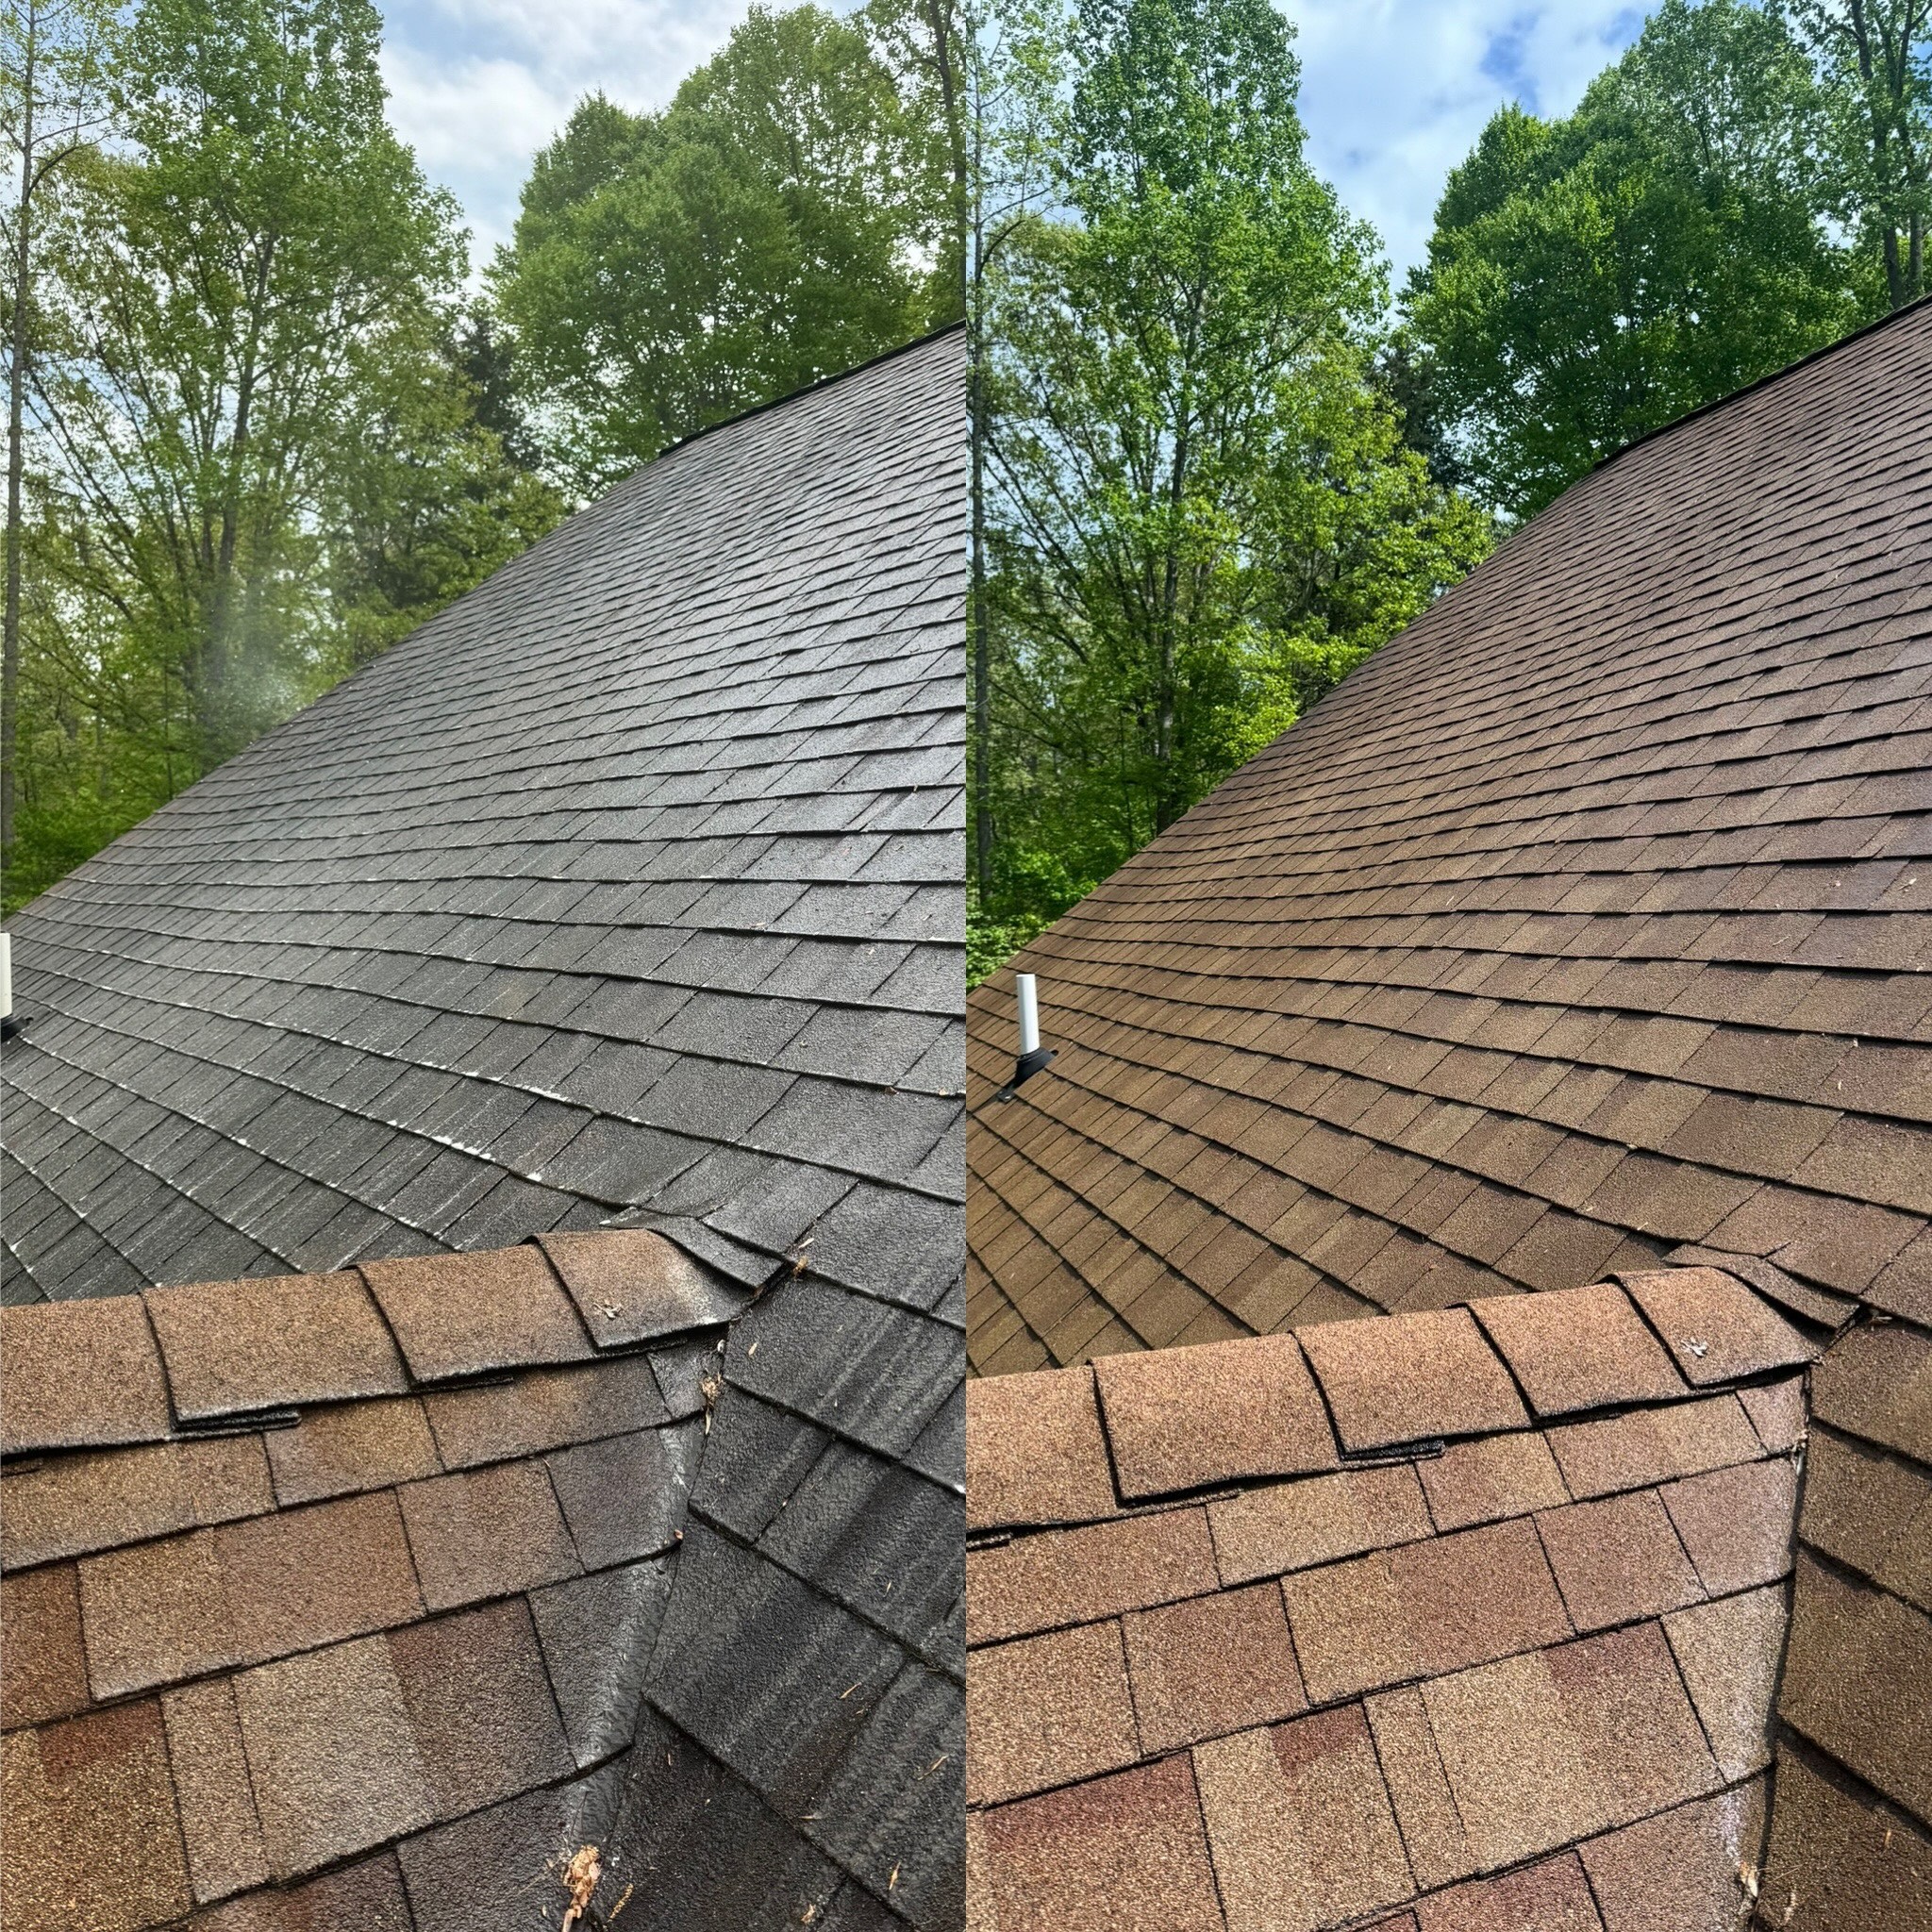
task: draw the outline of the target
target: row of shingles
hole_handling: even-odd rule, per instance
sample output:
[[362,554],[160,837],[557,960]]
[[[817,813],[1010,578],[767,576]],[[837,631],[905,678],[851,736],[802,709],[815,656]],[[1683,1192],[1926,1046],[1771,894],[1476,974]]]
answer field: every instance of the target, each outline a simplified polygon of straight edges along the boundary
[[[151,1297],[178,1406],[198,1419],[233,1420],[278,1401],[325,1402],[287,1431],[113,1452],[30,1473],[27,1507],[8,1509],[9,1566],[178,1528],[182,1507],[202,1522],[279,1507],[292,1514],[84,1560],[77,1591],[71,1562],[9,1578],[9,1635],[35,1654],[28,1677],[9,1690],[10,1718],[41,1723],[100,1701],[260,1657],[293,1657],[162,1695],[196,1894],[204,1900],[353,1851],[411,1825],[430,1790],[447,1815],[567,1769],[541,1685],[545,1662],[578,1769],[626,1745],[639,1673],[665,1589],[662,1561],[681,1515],[691,1432],[665,1427],[702,1406],[692,1361],[658,1353],[522,1377],[515,1385],[414,1395],[380,1320],[351,1276],[163,1291]],[[135,1301],[74,1311],[114,1323],[81,1357],[104,1387],[138,1389],[119,1426],[96,1413],[93,1432],[140,1435],[152,1424],[159,1373]],[[561,1259],[600,1300],[599,1320],[636,1323],[647,1280],[625,1260],[661,1260],[648,1236],[564,1244]],[[466,1283],[503,1318],[530,1301],[522,1251]],[[468,1669],[513,1748],[488,1763],[476,1715],[437,1690]],[[434,1734],[385,1781],[356,1755],[359,1736],[389,1764],[404,1727],[434,1720]],[[454,1873],[434,1834],[404,1856]],[[382,1641],[366,1632],[423,1621],[425,1611],[464,1614]],[[425,1922],[470,1924],[483,1890]],[[418,1352],[451,1341],[411,1318]],[[529,1598],[476,1612],[463,1607],[521,1591]],[[525,1318],[516,1355],[537,1337]],[[102,1521],[103,1492],[121,1517]]]
[[[1727,1129],[1735,1141],[1740,1125],[1740,1118],[1707,1119],[1713,1106],[1730,1105],[1734,1116],[1743,1115],[1744,1103],[1725,1103],[1723,1096],[1707,1097],[1703,1090],[1644,1074],[1604,1071],[1595,1075],[1572,1068],[1571,1085],[1583,1084],[1579,1100],[1571,1108],[1558,1107],[1556,1097],[1530,1094],[1525,1104],[1530,1111],[1521,1115],[1491,1115],[1458,1088],[1453,1098],[1438,1093],[1441,1106],[1463,1108],[1467,1135],[1451,1135],[1446,1143],[1439,1133],[1424,1138],[1417,1118],[1390,1121],[1391,1142],[1417,1156],[1433,1157],[1475,1170],[1462,1190],[1465,1197],[1475,1193],[1482,1201],[1495,1195],[1499,1204],[1521,1197],[1525,1188],[1533,1199],[1541,1199],[1550,1189],[1530,1187],[1530,1179],[1537,1167],[1533,1156],[1543,1152],[1545,1166],[1559,1157],[1574,1165],[1574,1149],[1551,1151],[1551,1142],[1557,1139],[1554,1120],[1603,1129],[1622,1129],[1620,1142],[1602,1141],[1613,1168],[1618,1151],[1647,1152],[1639,1142],[1659,1140],[1659,1135],[1646,1130],[1642,1115],[1662,1113],[1664,1125],[1678,1124],[1686,1133],[1694,1128],[1707,1138],[1714,1134],[1722,1140]],[[1359,1096],[1352,1096],[1347,1108],[1340,1110],[1333,1102],[1321,1109],[1335,1116],[1334,1124],[1355,1132],[1364,1121]],[[1516,1268],[1492,1253],[1483,1256],[1502,1262],[1505,1274],[1531,1273],[1530,1286],[1549,1285],[1534,1274],[1532,1252],[1526,1249],[1518,1255]],[[1812,1193],[1793,1196],[1806,1201],[1813,1212],[1829,1211],[1829,1204]],[[1251,1085],[1241,1077],[1246,1069],[1237,1068],[1219,1075],[1224,1084]],[[1486,1090],[1491,1083],[1479,1082],[1474,1091],[1478,1100],[1493,1100],[1501,1096]],[[1322,1083],[1332,1087],[1337,1077],[1344,1084],[1361,1085],[1360,1081],[1345,1072]],[[1470,1151],[1461,1143],[1472,1136],[1469,1146],[1489,1157],[1487,1164],[1480,1158],[1459,1158]],[[1573,1197],[1585,1208],[1597,1206],[1587,1189]],[[1758,1121],[1754,1114],[1751,1125],[1776,1128],[1781,1119]],[[1254,1105],[1239,1092],[1227,1104],[1249,1108]],[[1742,1160],[1735,1164],[1764,1172],[1764,1162]],[[1774,1102],[1759,1105],[1756,1113],[1778,1112]],[[1673,1153],[1695,1151],[1667,1141],[1665,1144]],[[1507,1138],[1499,1148],[1491,1148],[1499,1128]],[[1601,1252],[1591,1258],[1599,1265],[1610,1259],[1609,1252]],[[1509,1126],[1520,1120],[1531,1123],[1510,1135]],[[1689,1234],[1690,1223],[1678,1220],[1675,1231]],[[1613,1229],[1605,1248],[1614,1250],[1617,1240]],[[1644,1181],[1655,1186],[1658,1175],[1646,1172]],[[1897,1246],[1899,1232],[1889,1229],[1892,1248]],[[1482,1186],[1484,1178],[1504,1184],[1499,1188]],[[1318,1091],[1310,1099],[1320,1108],[1323,1097]],[[1889,1223],[1900,1218],[1881,1213],[1879,1217]],[[1900,1224],[1907,1233],[1914,1223],[1908,1220]],[[1802,1178],[1822,1180],[1829,1176],[1806,1174]],[[1579,1237],[1585,1231],[1579,1221],[1574,1231]],[[1446,1245],[1457,1248],[1452,1230]],[[1824,1138],[1821,1133],[1812,1133],[1811,1141]],[[1565,1224],[1575,1219],[1565,1211]],[[1539,1125],[1547,1130],[1540,1135],[1534,1131]],[[1451,1201],[1443,1212],[1458,1205]]]
[[647,1710],[613,1840],[632,1864],[657,1862],[662,1874],[635,1905],[646,1926],[738,1928],[782,1911],[785,1922],[952,1926],[964,1910],[958,1825],[962,1768],[961,1393],[957,1324],[846,1291],[806,1274],[785,1281],[735,1327],[674,1591],[644,1694]]
[[[1647,1091],[1653,1088],[1660,1088],[1664,1084],[1656,1080],[1645,1080],[1640,1076],[1627,1076],[1622,1080],[1612,1080],[1608,1082],[1611,1091],[1600,1106],[1600,1114],[1605,1108],[1610,1108],[1626,1114],[1631,1107],[1631,1099],[1624,1099],[1618,1091],[1622,1088],[1633,1088],[1633,1086],[1642,1086],[1646,1091],[1638,1095],[1633,1095],[1641,1107],[1644,1105],[1653,1105],[1657,1094]],[[1633,1122],[1626,1119],[1614,1124],[1624,1128],[1624,1140],[1642,1140],[1644,1135],[1641,1129],[1641,1121]],[[1505,1150],[1505,1154],[1508,1154],[1515,1164],[1515,1171],[1508,1171],[1506,1177],[1513,1180],[1521,1180],[1524,1177],[1521,1172],[1521,1155],[1524,1150]],[[1590,1259],[1600,1265],[1610,1258],[1607,1254],[1597,1254]],[[1700,1094],[1690,1090],[1685,1090],[1690,1096],[1690,1102],[1694,1110],[1694,1103],[1700,1099]],[[1519,1261],[1527,1265],[1534,1259],[1527,1251],[1523,1256],[1519,1256]],[[1478,1191],[1478,1184],[1472,1182],[1464,1190],[1464,1195]],[[1606,1028],[1611,1024],[1611,1016],[1603,1016],[1597,1022]],[[1480,1193],[1484,1199],[1491,1194],[1497,1194],[1496,1189],[1481,1189]],[[1535,1110],[1543,1113],[1551,1113],[1555,1110],[1546,1104]],[[1484,1254],[1484,1261],[1491,1261],[1498,1258],[1492,1251],[1488,1254]],[[1463,1093],[1457,1093],[1457,1105],[1467,1105]],[[1430,1154],[1437,1152],[1436,1148],[1419,1148],[1413,1152],[1426,1152]],[[1498,1197],[1506,1207],[1507,1198],[1515,1198],[1512,1193]],[[1572,1232],[1580,1237],[1584,1231],[1579,1222],[1577,1227]],[[1229,1074],[1229,1079],[1241,1084],[1241,1074]],[[1685,1108],[1677,1108],[1674,1114],[1680,1117],[1687,1111]],[[1689,1233],[1689,1223],[1683,1223],[1680,1229],[1685,1233]],[[1819,1205],[1815,1198],[1808,1198],[1813,1208]],[[1355,1109],[1351,1115],[1351,1119],[1358,1118],[1358,1109]],[[1445,1047],[1439,1047],[1435,1050],[1438,1055],[1446,1051]],[[1554,1138],[1554,1134],[1545,1134],[1542,1139],[1546,1141],[1550,1138]],[[1490,1231],[1490,1237],[1493,1249],[1493,1231]],[[1532,1281],[1531,1285],[1544,1285],[1540,1281]],[[1611,1241],[1608,1246],[1615,1247],[1615,1241]],[[1482,1235],[1482,1229],[1477,1230],[1478,1235]],[[1360,1287],[1360,1281],[1356,1282],[1357,1287]],[[1645,1176],[1653,1180],[1657,1176]],[[1632,1055],[1622,1055],[1625,1058]],[[1507,1223],[1507,1213],[1505,1213],[1505,1223]],[[1532,1249],[1537,1243],[1532,1241]],[[1374,1289],[1370,1288],[1370,1292],[1374,1293]],[[1495,1219],[1492,1214],[1489,1219]],[[1237,1101],[1237,1105],[1241,1105],[1241,1101]],[[1564,1219],[1572,1219],[1566,1215]],[[1597,1096],[1592,1093],[1592,1099]],[[1464,1219],[1469,1216],[1464,1213]],[[1601,1087],[1605,1082],[1600,1082]],[[1507,1225],[1504,1232],[1507,1233]]]
[[1779,1755],[1773,1836],[1762,1897],[1769,1923],[1873,1932],[1932,1917],[1932,1337],[1921,1325],[1879,1319],[1845,1333],[1813,1369],[1811,1419],[1793,1621],[1777,1707],[1788,1739]]
[[[1637,1674],[1690,1748],[1702,1742],[1671,1657],[1690,1656],[1699,1712],[1730,1710],[1726,1778],[1757,1768],[1736,1707],[1769,1703],[1769,1584],[1788,1567],[1791,1484],[1788,1464],[1637,1490],[1631,1486],[1764,1454],[1734,1400],[1735,1428],[1712,1412],[1657,1437],[1648,1409],[1607,1425],[1627,1438],[1621,1455],[1581,1446],[1571,1491],[1537,1435],[1475,1436],[1424,1471],[1428,1505],[1411,1465],[1324,1475],[1213,1502],[1191,1541],[1174,1512],[1142,1521],[1126,1564],[1084,1552],[1089,1585],[1141,1588],[1136,1602],[1180,1603],[983,1652],[974,1705],[981,1801],[1097,1774],[1220,1733],[1201,1774],[1218,1866],[1258,1855],[1263,1890],[1325,1894],[1338,1919],[1407,1894],[1407,1872],[1358,1706],[1278,1733],[1279,1776],[1260,1724],[1407,1676],[1465,1670],[1542,1642],[1600,1631],[1733,1591],[1752,1593],[1678,1620],[1668,1649],[1656,1632],[1586,1678]],[[1231,1381],[1248,1462],[1320,1461],[1325,1432],[1292,1342],[1274,1343],[1268,1399],[1239,1384],[1265,1351],[1261,1343],[1100,1365],[1122,1489],[1213,1481],[1242,1463],[1200,1440],[1203,1409],[1226,1410]],[[1357,1324],[1303,1332],[1344,1444],[1377,1449],[1417,1424],[1453,1433],[1526,1421],[1509,1380],[1465,1314]],[[1084,1373],[976,1386],[973,1505],[975,1523],[1095,1517],[1114,1502],[1089,1376]],[[1531,1326],[1505,1327],[1505,1351],[1543,1413],[1685,1388],[1614,1288],[1544,1303]],[[1370,1698],[1383,1764],[1399,1767],[1398,1807],[1424,1887],[1524,1855],[1515,1840],[1452,1847],[1431,1790],[1448,1788],[1412,1690]],[[1693,1360],[1705,1386],[1803,1357],[1805,1344],[1735,1283],[1710,1276],[1638,1284],[1650,1310],[1715,1337]],[[1310,1765],[1306,1801],[1334,1802],[1340,1778],[1357,1806],[1372,1793],[1386,1825],[1379,1848],[1318,1872],[1282,1835]],[[1088,1808],[1124,1804],[1129,1778],[1108,1778],[1099,1791],[1030,1801],[989,1829],[1006,1857],[1058,1859]],[[1176,1841],[1143,1807],[1130,1857],[1171,1867]],[[1660,1791],[1624,1766],[1623,1816],[1593,1817],[1592,1830],[1652,1810]],[[1058,1551],[1029,1582],[1063,1595],[1043,1621],[1064,1618],[1074,1558]],[[1465,1525],[1536,1510],[1507,1551]],[[1626,1713],[1590,1711],[1596,1742],[1606,1748]],[[1298,1442],[1281,1431],[1283,1397],[1303,1411]],[[1179,1909],[1174,1872],[1158,1873],[1164,1910]],[[1329,1560],[1282,1588],[1252,1580]],[[1789,1385],[1759,1406],[1768,1423],[1792,1400]],[[1478,1751],[1457,1772],[1479,1787],[1487,1761]],[[1566,1503],[1623,1485],[1613,1505]],[[1740,1655],[1762,1681],[1738,1693]],[[1512,1826],[1522,1838],[1538,1828],[1517,1804]],[[1393,1560],[1356,1553],[1409,1541]],[[1471,1631],[1470,1602],[1491,1611]],[[1494,1814],[1499,1792],[1474,1790]],[[1557,1725],[1526,1742],[1550,1746]]]
[[[569,1211],[573,1205],[568,1196],[544,1196],[549,1204],[549,1211],[541,1217],[543,1223],[554,1224]],[[535,1195],[536,1191],[523,1182],[514,1182],[514,1175],[509,1182],[500,1182],[497,1187],[500,1193],[500,1186],[507,1184],[519,1184],[521,1192],[528,1192]],[[542,1205],[534,1200],[525,1206],[525,1216],[534,1213]],[[438,1124],[434,1121],[419,1121],[418,1124],[426,1132]],[[580,1113],[575,1117],[581,1123],[585,1123],[592,1118],[587,1113]],[[464,1099],[464,1095],[444,1095],[444,1097],[453,1097],[459,1106]],[[524,1099],[524,1105],[527,1108],[531,1108],[538,1103],[529,1099]],[[435,1152],[433,1145],[429,1145],[429,1141],[425,1141],[425,1152]],[[491,1233],[487,1229],[472,1229],[472,1233]],[[460,1157],[454,1154],[446,1154],[445,1158],[452,1159]],[[454,1079],[444,1083],[444,1089],[454,1085]],[[508,1098],[517,1092],[513,1088],[509,1088]],[[398,1069],[399,1074],[406,1074],[408,1069]],[[340,1259],[341,1256],[331,1255],[327,1259]],[[308,1256],[295,1256],[295,1259],[308,1259]],[[506,1229],[510,1233],[517,1233],[523,1229]],[[658,1060],[662,1061],[663,1056],[658,1054]],[[333,1086],[328,1082],[322,1082],[326,1086]],[[435,1136],[439,1141],[445,1136]],[[488,1211],[483,1208],[479,1208],[479,1211]],[[431,1022],[432,1029],[437,1022]],[[562,1109],[551,1109],[551,1111],[562,1111]],[[473,1222],[476,1215],[471,1216]],[[457,1206],[464,1206],[463,1203]]]
[[[1368,829],[1357,823],[1350,827],[1355,842],[1351,851],[1341,858],[1341,874],[1343,878],[1352,870],[1359,870],[1378,858],[1387,871],[1387,863],[1407,859],[1412,867],[1412,858],[1401,844],[1394,844],[1386,852],[1380,852],[1373,841],[1365,849],[1359,841]],[[1445,858],[1453,870],[1468,870],[1474,856],[1487,849],[1477,838],[1473,848],[1473,829],[1449,823],[1441,831],[1456,836],[1458,852],[1455,858],[1436,851],[1436,861],[1442,864]],[[1291,846],[1283,849],[1276,840],[1271,847],[1243,854],[1266,874],[1274,867],[1274,874],[1292,878],[1298,870]],[[1578,821],[1574,814],[1549,820],[1549,833],[1573,843],[1588,830],[1588,821]],[[1405,841],[1417,857],[1441,844],[1441,833],[1428,838],[1416,824],[1405,826]],[[1175,879],[1184,879],[1196,873],[1202,883],[1208,883],[1217,877],[1225,877],[1209,863],[1179,869]],[[1710,837],[1707,824],[1686,829],[1693,836]],[[1149,882],[1139,876],[1134,883],[1140,883],[1140,896],[1143,897]],[[1649,831],[1659,831],[1661,824],[1653,822]],[[1517,810],[1521,818],[1521,802],[1517,802]],[[1536,827],[1527,827],[1533,836]],[[1658,817],[1652,811],[1652,821]]]

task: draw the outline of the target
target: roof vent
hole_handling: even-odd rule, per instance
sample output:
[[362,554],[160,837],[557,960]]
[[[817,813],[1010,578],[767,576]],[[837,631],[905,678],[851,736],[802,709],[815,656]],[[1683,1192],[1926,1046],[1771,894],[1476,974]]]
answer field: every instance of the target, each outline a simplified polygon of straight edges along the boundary
[[0,932],[0,1040],[11,1039],[19,1030],[19,1024],[13,1019],[12,1008],[10,963],[10,936]]
[[1055,1053],[1041,1046],[1035,974],[1022,973],[1015,975],[1018,1006],[1019,1052],[1012,1079],[993,1098],[1000,1099],[1010,1097],[1024,1081],[1052,1062]]

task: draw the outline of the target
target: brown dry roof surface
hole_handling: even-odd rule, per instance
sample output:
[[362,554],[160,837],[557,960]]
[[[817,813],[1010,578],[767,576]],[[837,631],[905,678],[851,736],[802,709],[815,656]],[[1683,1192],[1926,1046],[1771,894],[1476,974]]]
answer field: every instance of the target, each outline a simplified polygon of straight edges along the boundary
[[978,987],[969,1005],[969,1352],[979,1373],[1004,1373],[1530,1289],[1572,1288],[1663,1258],[1756,1257],[1816,1315],[1846,1297],[1932,1322],[1932,323],[1928,303],[1632,450],[1574,487],[1294,726],[1024,950],[1054,1064],[996,1104],[1012,1066],[1014,993],[1007,970]]
[[[1726,1932],[1750,1914],[1806,1932],[1891,1932],[1932,1922],[1932,1622],[1922,1546],[1932,1510],[1925,1424],[1932,1337],[1906,1324],[1801,1327],[1734,1277],[1688,1267],[1536,1299],[1533,1332],[1495,1318],[1523,1302],[1478,1301],[1453,1324],[1432,1311],[972,1383],[968,1398],[969,1873],[986,1932],[1376,1926],[1384,1932]],[[1311,1379],[1315,1421],[1292,1423],[1298,1460],[1283,1473],[1280,1419],[1251,1399],[1258,1381],[1304,1416],[1280,1359],[1291,1349]],[[1862,1357],[1884,1354],[1898,1397],[1855,1408]],[[1145,1442],[1213,1443],[1153,1487]],[[1414,1393],[1408,1428],[1365,1385],[1365,1362]],[[1536,1381],[1593,1395],[1512,1412],[1500,1391],[1535,1397]],[[1111,1400],[1108,1376],[1131,1364],[1132,1406]],[[1438,1395],[1429,1368],[1438,1351],[1457,1365]]]
[[[851,1927],[943,1926],[958,1918],[958,1755],[959,1507],[944,1413],[958,1388],[957,1332],[879,1304],[845,1322],[890,1329],[901,1367],[873,1376],[868,1411],[841,1416],[816,1383],[838,1290],[790,1278],[758,1296],[651,1235],[617,1229],[515,1249],[412,1261],[406,1295],[387,1267],[151,1290],[146,1294],[0,1311],[0,1724],[7,1828],[0,1838],[0,1920],[85,1931],[308,1932],[319,1925],[482,1932],[561,1923],[563,1862],[584,1842],[603,1848],[602,1912],[637,1885],[625,1925],[730,1928],[813,1917]],[[731,1845],[756,1845],[762,1894],[733,1889],[714,1867]],[[623,1346],[600,1348],[590,1323],[619,1323]],[[90,1373],[113,1359],[122,1387]]]

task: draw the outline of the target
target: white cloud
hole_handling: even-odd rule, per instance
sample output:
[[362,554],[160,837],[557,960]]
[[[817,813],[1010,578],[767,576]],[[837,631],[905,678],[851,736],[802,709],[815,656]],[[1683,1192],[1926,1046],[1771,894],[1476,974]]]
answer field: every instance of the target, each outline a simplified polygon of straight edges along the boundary
[[455,192],[473,231],[472,261],[479,271],[514,224],[518,195],[534,153],[556,134],[578,99],[597,89],[634,109],[660,108],[690,71],[716,51],[746,11],[746,0],[388,0],[382,67],[391,95],[391,117],[432,180]]
[[1303,73],[1301,100],[1312,163],[1336,185],[1350,210],[1374,222],[1391,257],[1397,288],[1406,270],[1423,258],[1444,177],[1469,151],[1491,115],[1511,98],[1542,114],[1570,112],[1591,79],[1640,31],[1643,11],[1623,0],[1558,0],[1558,4],[1527,5],[1522,0],[1286,0],[1283,9],[1296,25]]
[[[1395,280],[1424,254],[1441,185],[1497,107],[1512,97],[1546,114],[1568,111],[1591,78],[1636,34],[1642,13],[1624,0],[1277,0],[1296,23],[1311,160],[1338,186],[1347,206],[1377,226],[1395,269]],[[747,0],[387,0],[385,65],[395,124],[433,178],[456,192],[474,231],[473,258],[479,267],[508,234],[532,154],[556,133],[578,98],[596,88],[633,108],[661,107],[686,74],[718,48],[745,10]]]

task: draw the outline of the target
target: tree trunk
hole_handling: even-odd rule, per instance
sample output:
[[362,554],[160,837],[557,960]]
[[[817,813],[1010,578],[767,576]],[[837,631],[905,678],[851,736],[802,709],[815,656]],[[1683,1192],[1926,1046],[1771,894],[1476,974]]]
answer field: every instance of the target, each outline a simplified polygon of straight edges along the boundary
[[30,257],[29,224],[34,178],[34,90],[38,12],[30,0],[25,11],[25,36],[23,66],[20,148],[21,181],[16,214],[8,396],[8,496],[5,547],[4,665],[0,665],[0,855],[11,856],[15,834],[23,540],[24,417]]
[[982,899],[991,890],[994,831],[990,791],[991,724],[991,647],[986,589],[985,448],[987,430],[984,371],[984,223],[976,188],[984,164],[982,125],[974,106],[971,262],[962,263],[968,276],[969,312],[968,332],[971,461],[971,557],[972,755],[974,841],[974,881]]

